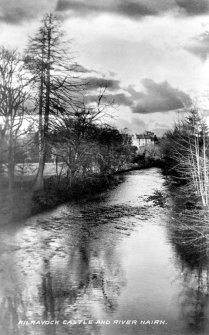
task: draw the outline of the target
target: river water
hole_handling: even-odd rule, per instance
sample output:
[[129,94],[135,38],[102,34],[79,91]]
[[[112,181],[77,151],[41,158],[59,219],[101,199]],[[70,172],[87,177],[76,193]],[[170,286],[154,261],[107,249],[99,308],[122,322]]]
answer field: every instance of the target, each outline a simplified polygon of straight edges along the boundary
[[[63,335],[67,334],[86,335],[153,334],[209,334],[208,279],[208,259],[200,257],[199,249],[187,248],[184,238],[178,239],[171,225],[171,220],[173,215],[172,200],[159,169],[150,169],[125,173],[123,182],[114,188],[88,201],[64,205],[49,212],[40,214],[14,226],[1,228],[0,261],[0,335],[7,335]],[[149,199],[155,194],[166,194],[166,205]],[[47,321],[51,324],[40,324]]]

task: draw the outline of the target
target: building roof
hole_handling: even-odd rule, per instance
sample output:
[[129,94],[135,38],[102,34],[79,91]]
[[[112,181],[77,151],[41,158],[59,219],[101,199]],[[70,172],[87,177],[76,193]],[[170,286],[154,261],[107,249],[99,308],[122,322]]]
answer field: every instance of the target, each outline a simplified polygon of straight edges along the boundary
[[152,139],[150,140],[154,139],[154,136],[146,135],[147,134],[142,134],[140,135],[136,135],[137,139]]
[[136,138],[139,139],[147,139],[154,140],[155,136],[154,132],[148,131],[146,131],[142,134],[136,134]]

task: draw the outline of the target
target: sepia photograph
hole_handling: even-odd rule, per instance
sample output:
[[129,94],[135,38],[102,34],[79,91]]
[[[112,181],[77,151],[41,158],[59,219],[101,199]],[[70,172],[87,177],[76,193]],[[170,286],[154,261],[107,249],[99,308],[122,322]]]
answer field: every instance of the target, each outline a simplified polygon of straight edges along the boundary
[[209,335],[209,0],[0,0],[0,335]]

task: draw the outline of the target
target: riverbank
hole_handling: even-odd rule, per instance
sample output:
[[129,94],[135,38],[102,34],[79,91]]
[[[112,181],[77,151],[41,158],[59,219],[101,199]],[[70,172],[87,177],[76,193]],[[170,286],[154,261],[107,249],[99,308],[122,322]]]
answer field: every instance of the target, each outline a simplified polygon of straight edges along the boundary
[[44,190],[34,192],[32,198],[32,214],[35,214],[44,210],[50,209],[69,201],[77,201],[81,199],[87,199],[117,185],[123,181],[123,174],[129,172],[137,170],[148,169],[155,167],[160,168],[160,161],[151,162],[153,163],[147,161],[146,163],[141,165],[132,163],[128,164],[125,168],[110,174],[94,175],[90,176],[86,178],[79,178],[73,183],[69,186],[69,181],[67,177],[62,178],[58,184],[56,177],[52,176],[46,179],[45,182]]
[[13,194],[9,195],[6,182],[2,182],[0,196],[0,224],[2,225],[21,220],[38,213],[55,207],[66,202],[86,199],[117,185],[123,180],[123,176],[111,175],[94,175],[85,179],[78,179],[70,185],[68,179],[64,177],[58,182],[55,176],[45,178],[43,190],[33,191],[33,181],[28,179],[20,183],[16,182]]
[[55,177],[51,177],[45,180],[44,190],[36,191],[33,193],[32,200],[32,204],[31,213],[35,214],[44,210],[50,209],[69,201],[75,201],[87,199],[117,185],[123,181],[123,176],[119,176],[112,174],[107,175],[94,175],[85,179],[81,178],[77,180],[69,186],[69,181],[67,177],[60,180],[58,185]]
[[26,175],[18,179],[15,184],[14,192],[11,200],[11,195],[8,194],[7,186],[7,182],[6,178],[1,181],[0,204],[0,224],[2,225],[21,220],[43,211],[55,208],[57,206],[66,202],[82,200],[87,199],[117,185],[123,181],[123,174],[132,171],[152,168],[153,167],[161,167],[160,162],[158,161],[144,161],[140,163],[142,164],[130,163],[122,169],[111,174],[96,174],[83,178],[78,178],[70,184],[68,177],[63,177],[59,179],[54,175],[49,175],[45,177],[44,186],[44,190],[33,191],[34,176],[30,176]]
[[176,205],[179,211],[190,210],[203,210],[207,212],[208,212],[208,207],[204,207],[202,201],[201,196],[197,194],[196,189],[195,191],[194,187],[190,181],[182,178],[174,173],[173,173],[172,169],[168,169],[166,164],[163,164],[161,170],[163,175],[166,179],[166,185],[168,189],[172,195],[175,199]]

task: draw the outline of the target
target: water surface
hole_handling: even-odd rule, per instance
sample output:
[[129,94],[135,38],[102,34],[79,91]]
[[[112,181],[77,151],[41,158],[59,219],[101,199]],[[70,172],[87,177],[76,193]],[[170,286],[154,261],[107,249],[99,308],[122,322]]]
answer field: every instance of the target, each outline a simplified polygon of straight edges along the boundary
[[[35,335],[93,334],[98,335],[141,334],[209,334],[208,291],[208,265],[207,258],[198,257],[201,253],[197,247],[196,251],[187,248],[184,238],[179,239],[171,224],[173,213],[169,206],[161,206],[147,199],[158,191],[166,195],[168,205],[171,199],[160,170],[155,169],[130,172],[124,175],[124,182],[99,196],[78,204],[67,204],[47,213],[41,214],[13,227],[1,228],[0,261],[0,319],[2,335],[26,334]],[[44,325],[30,325],[31,321],[39,322],[56,320],[58,324]],[[119,324],[119,320],[130,320],[129,324]],[[28,321],[28,325],[23,322]]]

